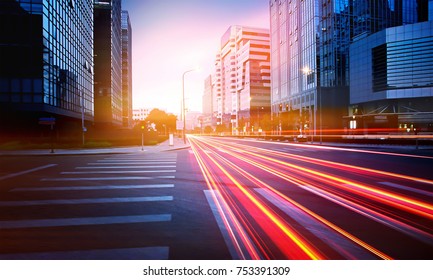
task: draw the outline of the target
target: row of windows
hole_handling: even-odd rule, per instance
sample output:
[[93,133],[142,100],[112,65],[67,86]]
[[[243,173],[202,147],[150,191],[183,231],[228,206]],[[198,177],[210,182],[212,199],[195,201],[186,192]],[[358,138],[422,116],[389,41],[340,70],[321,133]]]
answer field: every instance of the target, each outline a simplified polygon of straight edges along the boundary
[[433,38],[429,37],[424,39],[409,40],[380,45],[372,50],[373,70],[373,92],[391,89],[418,87],[431,87],[433,84]]
[[[10,15],[10,23],[20,30],[32,30],[31,36],[35,36],[34,40],[23,41],[29,49],[37,50],[34,42],[42,41],[43,47],[31,54],[35,61],[26,61],[25,65],[35,70],[24,72],[11,78],[0,78],[0,91],[2,102],[43,103],[71,111],[80,112],[83,103],[86,114],[93,115],[93,74],[91,70],[93,63],[93,4],[93,0],[75,1],[39,0],[22,0],[17,2],[23,10],[29,13],[15,13]],[[17,49],[11,49],[7,51],[12,55],[22,55],[19,50],[25,51],[25,48]],[[27,21],[23,20],[28,18],[37,18],[35,26],[28,26]],[[15,42],[21,38],[9,36]]]

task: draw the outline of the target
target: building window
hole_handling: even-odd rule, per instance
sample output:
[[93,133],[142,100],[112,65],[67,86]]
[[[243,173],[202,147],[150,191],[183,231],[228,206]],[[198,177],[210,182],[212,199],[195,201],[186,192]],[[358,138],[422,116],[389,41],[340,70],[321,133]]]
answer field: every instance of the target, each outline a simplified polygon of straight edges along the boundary
[[375,92],[382,91],[387,89],[387,55],[386,44],[384,44],[379,46],[372,49],[372,56],[373,64],[372,62],[373,72],[373,91]]

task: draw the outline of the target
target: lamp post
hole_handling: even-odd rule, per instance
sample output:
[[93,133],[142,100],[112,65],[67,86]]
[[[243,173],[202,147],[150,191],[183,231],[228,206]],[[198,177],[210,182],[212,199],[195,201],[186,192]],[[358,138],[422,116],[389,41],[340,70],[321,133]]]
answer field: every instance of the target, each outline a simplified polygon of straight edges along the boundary
[[[316,94],[315,101],[317,105],[317,99],[319,99],[319,134],[320,144],[322,144],[322,117],[321,113],[322,109],[322,103],[321,105],[322,100],[321,95],[321,87],[318,80],[316,78]],[[302,68],[303,73],[307,75],[307,85],[308,83],[308,75],[313,74],[317,74],[317,72],[315,72],[307,67]],[[316,128],[317,110],[316,106],[315,105],[314,114],[314,135],[317,135]]]
[[181,113],[183,121],[183,136],[184,144],[186,144],[186,124],[185,107],[185,88],[184,83],[185,85],[184,79],[185,81],[185,75],[190,72],[192,72],[198,70],[197,68],[193,68],[195,69],[191,69],[184,72],[182,76],[182,111]]
[[144,151],[144,131],[145,127],[143,124],[141,127],[141,151]]
[[81,115],[82,133],[82,144],[84,148],[85,142],[85,134],[86,130],[87,130],[85,126],[84,109],[84,93],[81,89],[80,93],[81,109]]

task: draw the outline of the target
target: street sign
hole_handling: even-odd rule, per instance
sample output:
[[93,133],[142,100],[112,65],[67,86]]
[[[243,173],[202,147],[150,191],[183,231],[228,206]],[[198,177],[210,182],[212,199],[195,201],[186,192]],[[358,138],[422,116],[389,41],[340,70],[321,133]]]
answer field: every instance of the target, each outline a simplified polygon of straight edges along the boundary
[[184,127],[183,122],[184,121],[178,120],[176,122],[176,130],[183,130]]
[[41,125],[53,125],[55,124],[55,120],[57,119],[54,118],[39,118],[38,124],[39,123]]

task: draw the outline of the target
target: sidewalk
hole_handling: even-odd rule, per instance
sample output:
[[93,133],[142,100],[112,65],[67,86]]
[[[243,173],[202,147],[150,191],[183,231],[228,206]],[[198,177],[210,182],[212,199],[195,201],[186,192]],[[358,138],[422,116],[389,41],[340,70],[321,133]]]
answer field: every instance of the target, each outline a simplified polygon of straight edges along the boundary
[[174,137],[174,141],[172,146],[169,145],[169,139],[157,145],[151,146],[136,146],[122,147],[104,148],[82,149],[55,149],[53,154],[50,149],[24,150],[14,150],[8,151],[4,150],[0,150],[0,156],[22,156],[39,155],[46,156],[53,155],[51,156],[68,155],[92,155],[115,154],[119,154],[138,153],[142,152],[147,153],[154,153],[168,151],[172,151],[182,149],[186,149],[190,147],[188,140],[185,145],[182,139]]

